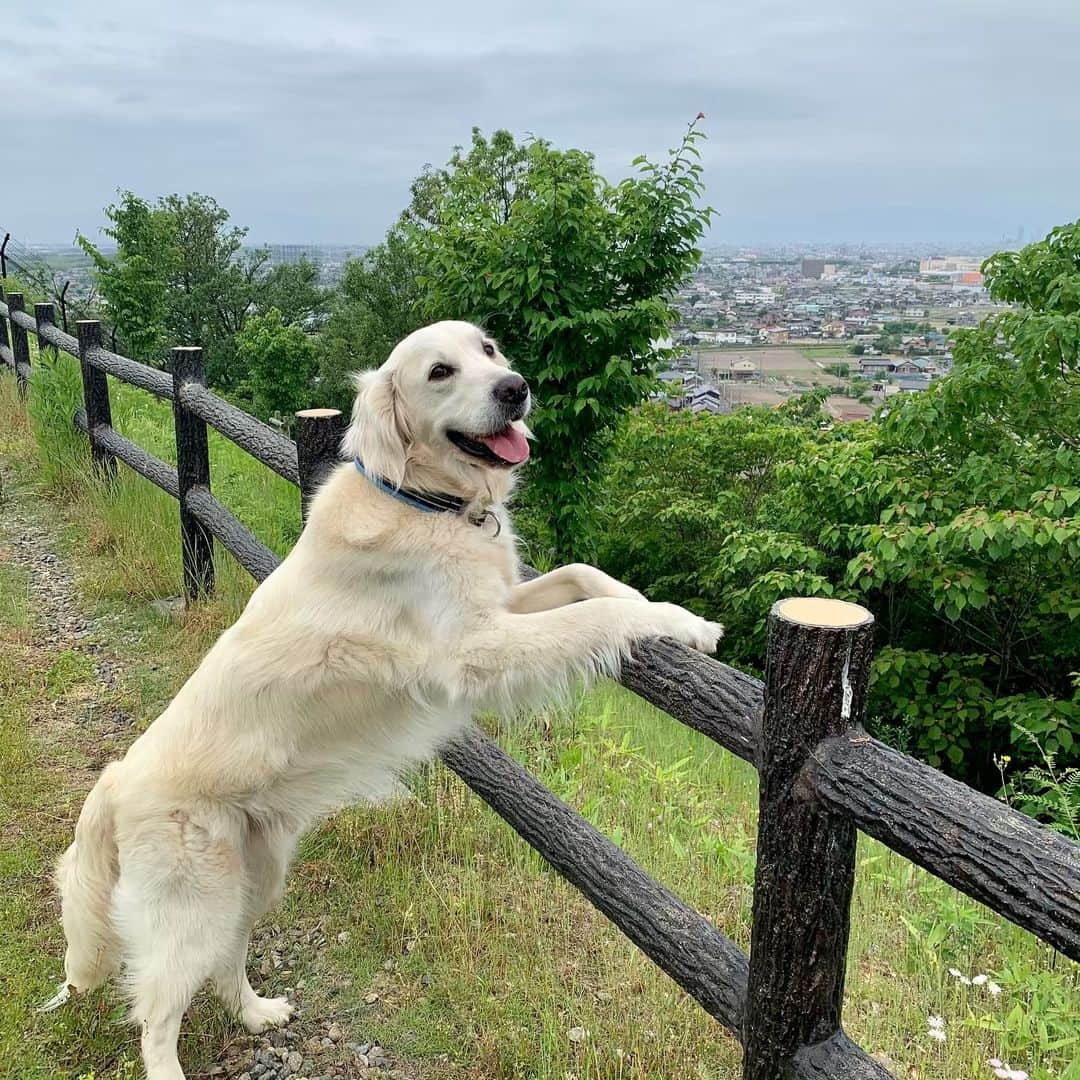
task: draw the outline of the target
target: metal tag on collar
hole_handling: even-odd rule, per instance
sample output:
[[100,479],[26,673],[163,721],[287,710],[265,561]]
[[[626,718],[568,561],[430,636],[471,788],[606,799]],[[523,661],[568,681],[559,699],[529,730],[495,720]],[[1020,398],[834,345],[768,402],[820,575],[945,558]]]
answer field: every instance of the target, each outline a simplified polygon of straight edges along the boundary
[[492,538],[498,537],[501,533],[501,521],[497,514],[491,509],[484,509],[469,515],[467,519],[471,524],[483,530],[491,522],[494,526],[494,532],[488,533],[485,530],[485,535],[489,535]]

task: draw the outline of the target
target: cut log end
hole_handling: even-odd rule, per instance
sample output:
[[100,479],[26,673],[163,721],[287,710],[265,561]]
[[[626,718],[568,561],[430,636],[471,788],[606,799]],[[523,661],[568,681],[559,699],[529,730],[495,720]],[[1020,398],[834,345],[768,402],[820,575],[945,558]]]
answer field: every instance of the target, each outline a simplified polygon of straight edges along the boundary
[[778,601],[772,608],[773,615],[789,623],[805,626],[833,629],[845,629],[869,625],[874,621],[871,613],[860,605],[840,600],[816,597],[793,597]]
[[342,415],[340,410],[328,408],[313,408],[298,411],[294,414],[300,418],[314,418],[316,419],[329,418]]

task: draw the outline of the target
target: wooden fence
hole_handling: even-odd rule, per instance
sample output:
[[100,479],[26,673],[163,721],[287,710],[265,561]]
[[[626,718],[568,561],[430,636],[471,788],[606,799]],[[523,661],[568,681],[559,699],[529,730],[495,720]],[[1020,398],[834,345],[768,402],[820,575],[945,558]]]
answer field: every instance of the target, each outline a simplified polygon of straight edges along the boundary
[[[857,830],[863,831],[1072,958],[1080,961],[1080,846],[1008,807],[871,738],[861,729],[873,640],[873,619],[857,605],[795,599],[777,603],[770,617],[765,683],[667,639],[642,641],[622,672],[622,685],[757,767],[760,774],[759,823],[750,957],[476,729],[443,750],[444,762],[636,945],[744,1045],[744,1080],[870,1080],[891,1074],[849,1039],[840,1027]],[[0,356],[25,395],[32,370],[28,336],[80,359],[85,403],[73,422],[88,435],[95,468],[105,477],[115,475],[118,459],[179,501],[185,589],[192,599],[214,588],[214,538],[261,582],[280,562],[211,492],[207,425],[300,488],[303,510],[325,471],[337,461],[342,418],[335,409],[298,412],[295,443],[206,388],[199,348],[174,348],[170,374],[103,349],[97,322],[80,321],[76,339],[55,326],[53,304],[38,304],[30,317],[21,295],[0,291]],[[150,455],[111,427],[108,375],[174,403],[177,468]]]

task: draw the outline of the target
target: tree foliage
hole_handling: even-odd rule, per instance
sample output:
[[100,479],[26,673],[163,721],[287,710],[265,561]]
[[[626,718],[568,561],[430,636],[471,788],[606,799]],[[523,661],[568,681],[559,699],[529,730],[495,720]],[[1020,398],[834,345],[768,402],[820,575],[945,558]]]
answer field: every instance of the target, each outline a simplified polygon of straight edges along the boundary
[[700,254],[696,246],[711,212],[699,206],[701,184],[697,145],[702,133],[693,124],[663,164],[636,159],[637,174],[613,186],[596,173],[593,156],[580,150],[558,150],[540,139],[519,146],[505,131],[488,140],[475,131],[470,150],[456,152],[445,170],[425,174],[414,188],[414,203],[402,221],[401,230],[422,269],[419,311],[427,318],[468,318],[482,323],[499,338],[533,388],[536,403],[531,422],[538,439],[529,479],[531,495],[548,509],[551,543],[560,558],[587,553],[590,488],[598,470],[603,440],[626,411],[646,398],[664,350],[656,346],[671,325],[671,294],[695,266]]
[[303,258],[297,263],[274,265],[261,276],[253,301],[261,313],[275,308],[280,312],[283,324],[288,325],[296,324],[306,329],[316,329],[322,325],[327,317],[333,292],[321,285],[319,267],[309,259]]
[[420,292],[418,281],[422,267],[399,229],[392,229],[383,243],[367,252],[361,259],[350,260],[346,265],[340,285],[330,304],[328,321],[319,339],[319,367],[323,398],[348,412],[354,391],[350,379],[351,372],[381,365],[398,341],[425,322],[420,309]]
[[208,379],[217,386],[228,390],[238,385],[243,374],[236,369],[234,339],[257,299],[267,253],[242,249],[247,229],[230,225],[228,212],[211,197],[198,194],[165,196],[152,203],[128,191],[105,210],[110,226],[103,231],[117,243],[116,256],[105,255],[83,235],[78,242],[94,261],[97,283],[124,348],[137,359],[161,365],[169,347],[182,344],[203,347]]
[[989,259],[984,270],[993,297],[1015,305],[956,337],[954,372],[921,394],[904,395],[874,422],[833,427],[814,408],[743,411],[727,417],[688,416],[649,406],[628,418],[614,441],[600,492],[600,547],[604,563],[655,595],[682,599],[729,624],[727,652],[740,662],[763,663],[765,618],[772,601],[788,593],[831,595],[858,600],[875,612],[880,633],[871,708],[876,728],[931,762],[988,787],[998,782],[993,755],[1011,750],[1018,765],[1033,763],[1029,732],[1066,767],[1080,762],[1080,701],[1072,675],[1080,659],[1080,224],[1056,229],[1043,242]]
[[306,407],[311,403],[312,381],[316,371],[315,348],[312,338],[296,323],[287,324],[279,308],[272,307],[266,312],[249,318],[237,336],[236,347],[238,366],[246,373],[236,395],[246,401],[257,415],[266,418],[276,416],[289,421],[296,410]]

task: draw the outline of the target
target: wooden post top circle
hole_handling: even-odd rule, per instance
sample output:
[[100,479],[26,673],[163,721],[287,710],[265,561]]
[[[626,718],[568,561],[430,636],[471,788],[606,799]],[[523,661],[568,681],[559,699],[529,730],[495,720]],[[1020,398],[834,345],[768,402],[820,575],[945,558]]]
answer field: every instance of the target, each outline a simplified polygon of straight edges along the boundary
[[772,609],[772,614],[790,623],[813,627],[838,629],[859,627],[873,623],[873,616],[868,610],[860,605],[840,600],[817,597],[790,597],[776,602]]

